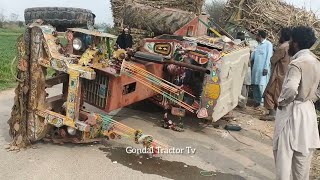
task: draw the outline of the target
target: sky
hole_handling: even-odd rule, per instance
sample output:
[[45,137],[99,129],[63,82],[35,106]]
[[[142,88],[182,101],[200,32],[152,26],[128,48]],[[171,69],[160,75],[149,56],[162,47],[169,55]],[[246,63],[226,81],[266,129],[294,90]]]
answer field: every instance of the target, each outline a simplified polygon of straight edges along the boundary
[[[113,24],[112,14],[111,9],[110,0],[0,0],[0,12],[3,12],[7,17],[12,13],[19,14],[19,20],[24,20],[24,9],[31,7],[43,7],[47,6],[48,7],[52,6],[61,7],[75,7],[88,9],[92,11],[92,12],[96,14],[96,23],[102,23]],[[317,11],[320,16],[320,0],[284,0],[291,4],[293,4],[299,7],[304,6],[308,9],[312,8],[313,11]],[[206,0],[206,2],[210,2],[212,0]]]

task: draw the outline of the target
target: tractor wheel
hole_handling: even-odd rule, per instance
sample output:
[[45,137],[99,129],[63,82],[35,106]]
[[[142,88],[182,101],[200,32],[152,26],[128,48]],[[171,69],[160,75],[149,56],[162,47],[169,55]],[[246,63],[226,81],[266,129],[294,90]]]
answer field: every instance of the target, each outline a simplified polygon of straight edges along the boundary
[[41,19],[46,23],[56,27],[57,31],[61,31],[62,32],[66,30],[66,28],[73,28],[77,27],[82,28],[88,28],[94,24],[95,14],[92,13],[92,11],[85,9],[76,8],[54,7],[42,7],[38,8],[29,8],[25,10],[24,15],[25,19],[25,23],[28,24],[33,23],[36,19]]
[[[153,1],[147,0],[137,0],[134,2],[136,2],[143,5],[144,6],[148,6],[155,7],[163,9],[164,8],[173,8],[178,9],[182,11],[186,11],[195,14],[201,14],[203,5],[205,1],[203,0],[181,0],[177,1],[177,0],[173,1],[169,1],[151,0]],[[111,7],[113,14],[114,19],[114,23],[116,27],[120,27],[122,25],[122,21],[127,19],[123,17],[124,12],[127,8],[128,3],[126,3],[126,0],[112,0],[111,3]],[[131,19],[131,18],[132,17],[128,18]]]
[[173,10],[161,9],[143,5],[139,4],[127,4],[124,13],[124,24],[129,26],[132,28],[142,29],[154,32],[155,35],[166,34],[172,34],[179,29],[196,17],[196,15],[189,12],[183,11]]

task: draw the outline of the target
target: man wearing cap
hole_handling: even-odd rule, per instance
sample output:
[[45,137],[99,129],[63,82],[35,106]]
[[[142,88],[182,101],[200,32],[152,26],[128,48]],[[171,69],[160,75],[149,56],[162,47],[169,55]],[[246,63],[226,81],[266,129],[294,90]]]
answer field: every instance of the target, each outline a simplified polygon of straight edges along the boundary
[[119,35],[116,42],[119,47],[119,48],[124,49],[132,48],[133,44],[132,36],[130,35],[129,30],[128,28],[124,28],[122,34]]

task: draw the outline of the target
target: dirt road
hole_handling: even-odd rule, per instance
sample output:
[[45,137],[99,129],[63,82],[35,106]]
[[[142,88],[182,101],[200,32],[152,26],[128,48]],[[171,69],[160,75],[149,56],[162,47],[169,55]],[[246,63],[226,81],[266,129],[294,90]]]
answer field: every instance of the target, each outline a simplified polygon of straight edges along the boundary
[[[7,152],[4,148],[0,148],[0,179],[82,179],[187,179],[258,179],[262,180],[274,179],[274,163],[272,154],[271,139],[273,122],[265,122],[255,119],[252,115],[234,111],[233,116],[237,118],[230,121],[242,125],[242,131],[229,133],[221,129],[216,129],[210,126],[205,128],[199,125],[200,120],[185,118],[185,124],[186,128],[185,132],[176,132],[159,127],[158,122],[162,116],[162,112],[156,107],[141,103],[112,113],[114,119],[134,128],[141,129],[147,134],[151,134],[157,139],[176,148],[182,148],[191,147],[196,149],[196,154],[163,154],[159,157],[153,158],[143,155],[130,154],[126,153],[126,147],[140,147],[129,141],[124,139],[116,141],[107,141],[101,144],[77,145],[68,144],[60,145],[39,142],[29,149],[18,152]],[[13,90],[0,92],[0,147],[3,147],[10,142],[7,122],[9,118],[14,96]]]

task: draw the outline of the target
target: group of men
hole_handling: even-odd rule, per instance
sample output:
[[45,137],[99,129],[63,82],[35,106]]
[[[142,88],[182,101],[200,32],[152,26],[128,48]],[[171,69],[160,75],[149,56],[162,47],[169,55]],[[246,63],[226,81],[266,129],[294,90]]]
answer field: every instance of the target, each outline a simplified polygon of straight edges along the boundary
[[[249,89],[251,85],[253,92],[253,96],[255,104],[255,109],[260,109],[264,106],[265,108],[269,110],[269,116],[267,116],[267,119],[273,119],[278,105],[277,101],[280,94],[285,74],[286,74],[290,60],[290,57],[288,53],[289,46],[289,42],[291,37],[291,28],[285,28],[281,30],[279,42],[280,44],[279,48],[274,51],[273,45],[267,38],[267,34],[264,30],[259,30],[256,35],[256,39],[259,44],[254,51],[251,52],[251,58],[249,64],[248,74],[245,78],[244,85],[242,91],[242,96],[248,99]],[[236,37],[244,41],[244,33],[240,32]],[[245,104],[241,107],[245,107],[246,101]]]
[[[267,34],[264,30],[259,30],[256,35],[258,46],[251,53],[251,59],[249,63],[249,70],[242,90],[242,94],[247,100],[250,84],[253,89],[253,98],[255,102],[255,108],[259,109],[264,107],[270,111],[266,119],[275,119],[275,126],[273,142],[273,149],[276,168],[276,180],[288,180],[292,178],[295,180],[308,180],[312,156],[313,152],[320,147],[320,140],[317,122],[317,116],[314,104],[320,97],[320,62],[310,49],[316,41],[316,37],[312,28],[303,26],[289,28],[285,28],[280,31],[279,47],[274,50],[272,43],[267,38]],[[119,48],[126,49],[132,47],[132,38],[129,33],[129,29],[125,28],[117,40],[117,44]],[[244,34],[239,32],[237,39],[245,40]]]
[[[320,147],[320,143],[319,132],[317,122],[317,116],[314,104],[320,97],[320,62],[314,54],[310,50],[316,39],[314,32],[311,27],[299,26],[300,27],[286,28],[282,29],[280,33],[280,45],[275,51],[271,42],[267,40],[267,33],[261,30],[257,32],[256,37],[258,45],[251,54],[250,68],[251,85],[253,89],[253,97],[255,104],[255,108],[259,108],[264,107],[269,110],[269,114],[265,118],[270,120],[275,119],[275,126],[273,142],[273,149],[276,168],[276,179],[283,180],[288,180],[292,178],[295,180],[308,180],[312,156],[313,152]],[[245,81],[243,88],[242,95],[247,97],[248,92],[247,88],[249,84]],[[243,36],[240,32],[239,36]]]

